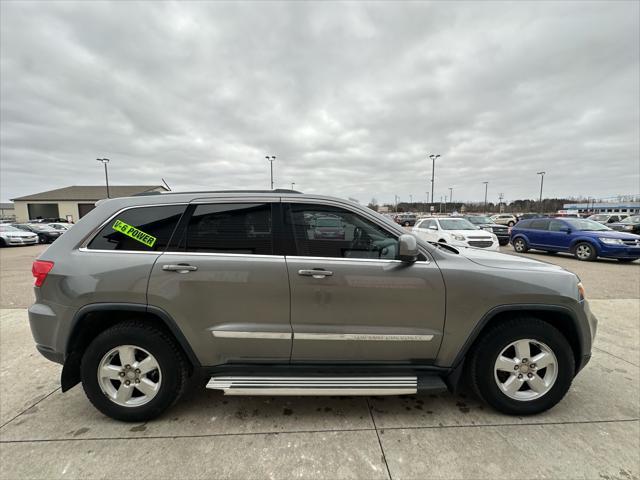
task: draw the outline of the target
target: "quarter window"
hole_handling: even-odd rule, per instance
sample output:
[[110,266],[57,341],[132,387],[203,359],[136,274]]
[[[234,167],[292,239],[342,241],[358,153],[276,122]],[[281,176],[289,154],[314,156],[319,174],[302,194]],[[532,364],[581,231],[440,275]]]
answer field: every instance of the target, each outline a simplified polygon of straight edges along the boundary
[[293,232],[296,249],[296,255],[301,256],[344,258],[379,259],[398,259],[398,242],[396,237],[372,222],[356,214],[341,208],[317,205],[292,204],[288,215],[285,216],[285,222]]
[[87,248],[101,250],[153,251],[160,251],[165,249],[185,208],[184,204],[167,206],[141,207],[128,209],[118,214],[106,224],[96,236],[92,239]]
[[181,250],[191,252],[226,253],[243,254],[260,254],[269,255],[273,254],[271,204],[205,204],[197,205],[189,221],[180,246]]

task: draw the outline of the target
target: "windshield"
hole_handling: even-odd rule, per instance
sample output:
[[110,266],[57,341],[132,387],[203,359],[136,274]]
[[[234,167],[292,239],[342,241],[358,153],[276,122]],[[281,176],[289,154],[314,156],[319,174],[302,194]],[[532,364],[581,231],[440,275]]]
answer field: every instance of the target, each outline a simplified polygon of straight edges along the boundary
[[478,228],[471,223],[465,219],[440,219],[439,221],[440,225],[443,230],[477,230]]
[[622,223],[627,224],[631,224],[640,223],[640,215],[635,215],[626,218],[619,223]]
[[609,215],[601,214],[596,214],[598,215],[593,215],[589,217],[588,216],[588,220],[598,221],[606,221],[609,217]]
[[471,217],[467,217],[466,219],[470,222],[474,224],[489,224],[494,222],[488,217],[484,216],[473,216]]
[[582,231],[607,231],[611,229],[595,221],[587,219],[567,218],[563,218],[562,220],[570,225],[572,229]]
[[0,231],[5,232],[13,232],[17,231],[20,232],[21,230],[15,227],[8,225],[0,225]]
[[318,219],[317,222],[317,226],[320,227],[340,227],[341,223],[339,219],[331,219],[327,218],[325,219]]
[[39,231],[51,230],[51,227],[47,226],[49,225],[36,224],[32,224],[28,226],[31,228],[34,230]]

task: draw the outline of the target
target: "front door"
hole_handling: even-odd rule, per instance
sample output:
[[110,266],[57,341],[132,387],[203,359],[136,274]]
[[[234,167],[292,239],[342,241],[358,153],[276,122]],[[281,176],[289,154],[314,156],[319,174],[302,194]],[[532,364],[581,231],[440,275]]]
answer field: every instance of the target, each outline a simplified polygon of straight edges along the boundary
[[179,238],[169,250],[160,256],[153,267],[148,290],[148,301],[150,305],[162,308],[175,320],[203,365],[210,366],[234,362],[259,362],[288,363],[290,355],[292,333],[289,318],[289,286],[284,255],[274,255],[271,203],[266,200],[249,203],[206,203],[191,205],[176,234]]
[[572,237],[568,232],[569,226],[567,223],[561,220],[552,219],[550,220],[547,235],[547,245],[553,248],[554,250],[565,251],[569,250]]
[[[386,363],[428,362],[436,357],[441,341],[444,321],[445,293],[441,274],[434,262],[425,256],[413,264],[398,261],[398,236],[364,215],[343,208],[302,202],[285,207],[284,224],[294,237],[293,250],[286,256],[291,288],[291,319],[294,335],[291,362],[344,362],[352,364],[356,362]],[[331,225],[331,231],[324,226]]]

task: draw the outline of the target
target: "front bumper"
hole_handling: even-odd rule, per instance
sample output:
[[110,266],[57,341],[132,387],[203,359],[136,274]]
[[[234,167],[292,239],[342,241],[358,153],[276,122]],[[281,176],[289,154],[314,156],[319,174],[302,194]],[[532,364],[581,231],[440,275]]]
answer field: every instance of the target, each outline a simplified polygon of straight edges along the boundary
[[576,366],[576,374],[585,367],[591,358],[591,349],[597,332],[598,322],[597,318],[591,311],[588,301],[584,300],[580,302],[584,316],[584,322],[590,331],[586,332],[583,332],[583,350],[579,362]]
[[607,245],[600,243],[600,249],[599,256],[608,258],[635,259],[640,259],[640,246],[636,247],[628,246],[615,246]]
[[13,246],[26,245],[34,245],[38,243],[38,237],[36,236],[32,238],[18,237],[11,238],[11,237],[5,239],[6,244],[9,245]]

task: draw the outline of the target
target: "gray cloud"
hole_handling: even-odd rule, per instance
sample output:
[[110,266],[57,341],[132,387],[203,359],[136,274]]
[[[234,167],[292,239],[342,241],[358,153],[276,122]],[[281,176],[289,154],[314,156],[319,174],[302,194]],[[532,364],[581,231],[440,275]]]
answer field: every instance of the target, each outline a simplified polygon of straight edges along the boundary
[[436,169],[436,198],[454,188],[454,199],[479,200],[484,196],[483,180],[488,180],[491,199],[503,191],[507,199],[537,197],[539,170],[546,170],[545,189],[547,196],[636,194],[640,192],[640,5],[636,2],[437,2],[433,3],[241,2],[1,2],[1,119],[0,146],[2,199],[73,184],[102,184],[102,171],[95,157],[111,157],[110,174],[113,184],[158,183],[162,176],[176,189],[213,188],[268,188],[267,154],[276,154],[276,186],[287,187],[293,181],[302,191],[391,202],[394,194],[424,200],[431,169],[427,153],[442,154]]

